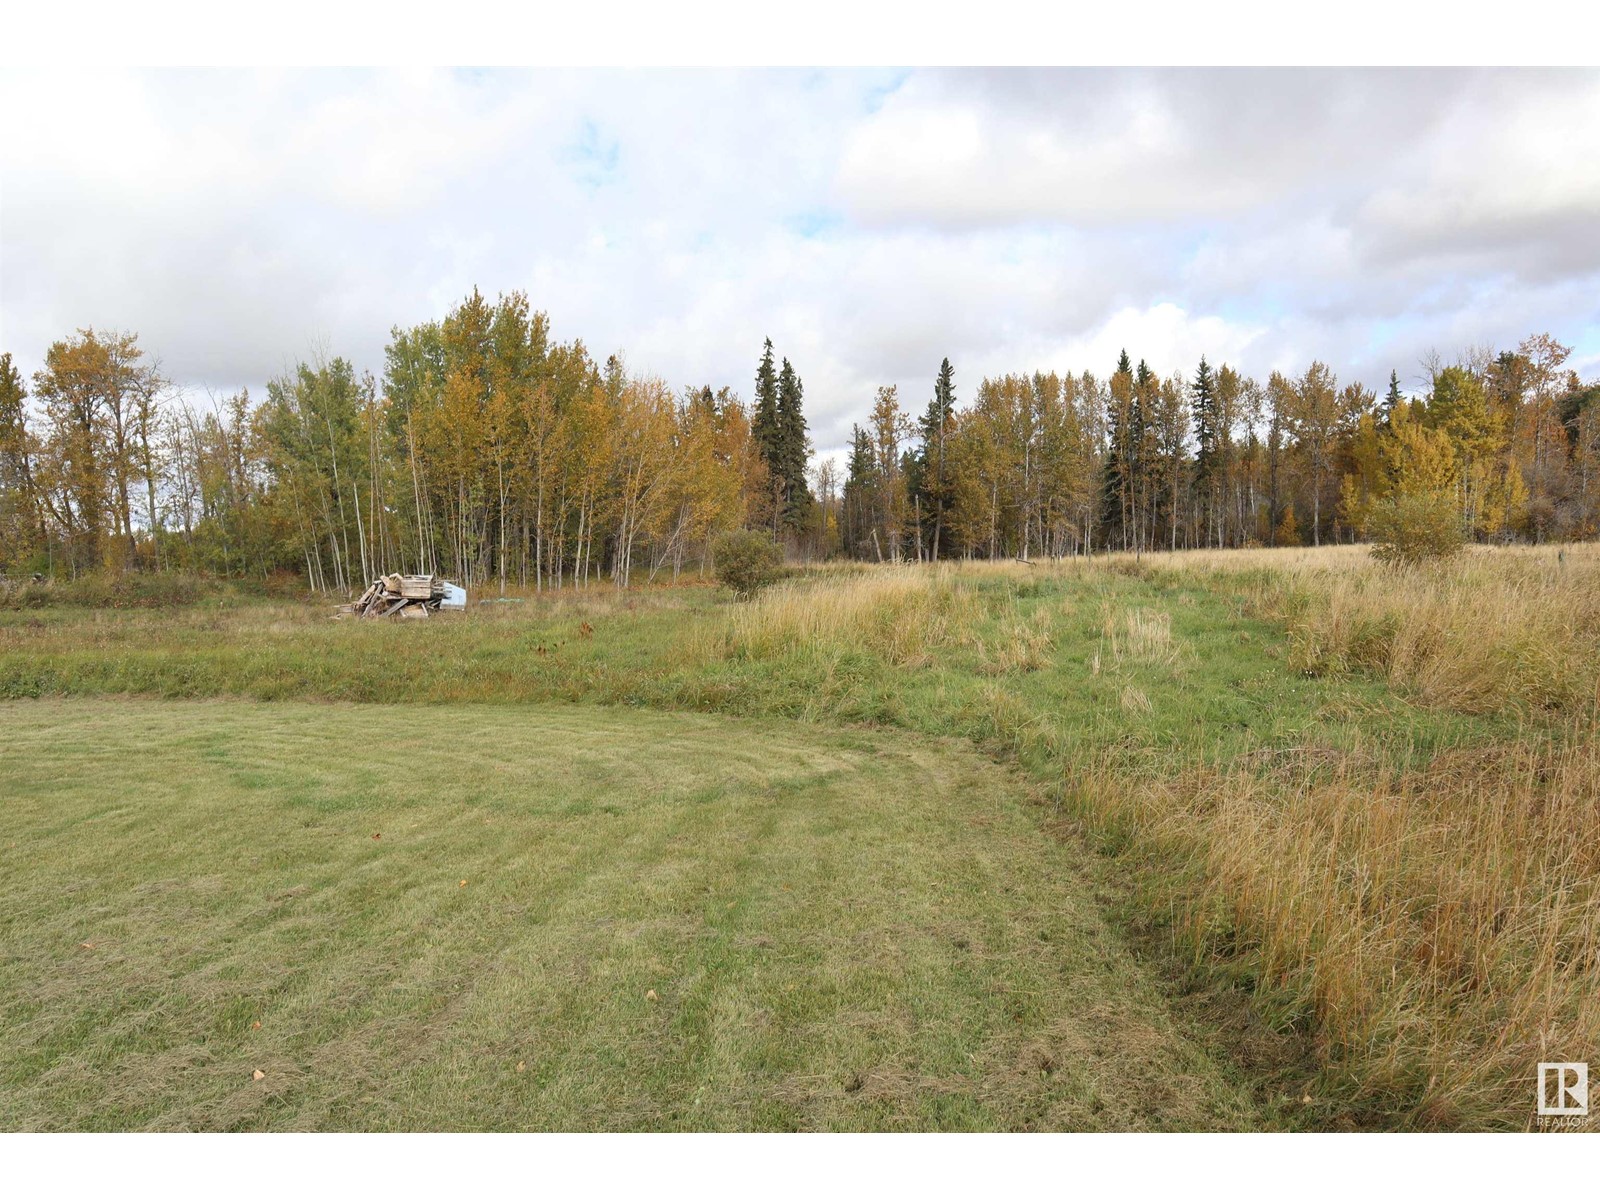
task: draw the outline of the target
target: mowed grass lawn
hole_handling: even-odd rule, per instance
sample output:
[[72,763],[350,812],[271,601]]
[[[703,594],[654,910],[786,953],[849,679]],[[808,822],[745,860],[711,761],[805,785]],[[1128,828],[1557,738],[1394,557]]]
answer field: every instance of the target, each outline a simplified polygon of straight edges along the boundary
[[954,741],[771,721],[574,706],[386,705],[74,699],[0,704],[0,1126],[9,1129],[1090,1129],[1251,1127],[1262,1123],[1245,1086],[1169,1009],[1157,982],[1102,919],[1076,844],[1050,835],[1016,776]]

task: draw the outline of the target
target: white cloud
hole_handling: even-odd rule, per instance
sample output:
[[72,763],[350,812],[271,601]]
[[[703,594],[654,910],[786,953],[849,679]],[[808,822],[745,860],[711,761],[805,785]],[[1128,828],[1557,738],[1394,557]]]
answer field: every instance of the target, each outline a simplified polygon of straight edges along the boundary
[[[1102,376],[1109,373],[1125,349],[1135,361],[1144,356],[1157,374],[1191,371],[1203,355],[1214,365],[1251,362],[1254,370],[1270,369],[1280,364],[1252,360],[1251,351],[1266,331],[1264,326],[1232,322],[1218,315],[1196,315],[1169,301],[1141,309],[1127,307],[1114,313],[1095,329],[1064,342],[1053,354],[1051,365],[1063,371],[1080,371],[1088,367]],[[1144,347],[1157,348],[1149,354]]]
[[519,288],[550,313],[556,333],[679,384],[729,384],[746,395],[764,336],[802,371],[817,445],[838,447],[880,383],[899,383],[907,406],[921,408],[941,357],[954,360],[963,396],[986,374],[1047,368],[1109,372],[1123,346],[1164,373],[1209,357],[1251,370],[1300,369],[1314,356],[1374,383],[1436,345],[1446,355],[1470,343],[1510,344],[1539,328],[1580,344],[1579,360],[1599,363],[1600,72],[611,72],[11,72],[0,73],[0,344],[33,371],[50,341],[85,325],[135,329],[183,384],[254,389],[317,342],[377,373],[390,327],[437,317],[475,285],[488,294]]

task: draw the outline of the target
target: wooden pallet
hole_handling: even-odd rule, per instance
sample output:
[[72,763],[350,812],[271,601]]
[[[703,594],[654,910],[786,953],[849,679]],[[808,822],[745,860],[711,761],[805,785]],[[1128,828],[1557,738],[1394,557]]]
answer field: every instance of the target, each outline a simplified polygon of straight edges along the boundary
[[334,617],[383,618],[398,616],[409,619],[425,619],[438,610],[445,596],[445,580],[441,577],[430,575],[404,575],[396,573],[383,576],[372,582],[354,602],[339,606]]

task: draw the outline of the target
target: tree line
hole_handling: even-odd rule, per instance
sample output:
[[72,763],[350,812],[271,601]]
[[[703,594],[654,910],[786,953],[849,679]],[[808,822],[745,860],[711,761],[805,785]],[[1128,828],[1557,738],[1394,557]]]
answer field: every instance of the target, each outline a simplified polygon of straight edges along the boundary
[[258,577],[294,571],[319,591],[350,592],[381,571],[437,571],[469,584],[546,588],[627,585],[706,569],[718,533],[743,527],[768,530],[800,558],[843,556],[889,561],[1072,555],[1099,551],[1298,544],[1362,538],[1380,506],[1406,494],[1448,497],[1465,529],[1478,539],[1582,539],[1600,531],[1600,388],[1565,367],[1571,349],[1541,334],[1504,353],[1474,352],[1449,365],[1430,359],[1420,395],[1402,394],[1396,373],[1382,399],[1316,361],[1301,374],[1255,381],[1226,364],[1163,377],[1124,354],[1110,375],[1039,373],[984,378],[964,405],[948,358],[938,368],[927,407],[913,420],[894,386],[879,389],[864,423],[854,426],[842,480],[827,457],[813,464],[800,372],[765,342],[748,405],[728,387],[673,389],[657,378],[631,373],[618,355],[597,363],[580,341],[558,342],[521,292],[489,301],[475,290],[441,320],[392,330],[380,379],[339,357],[297,364],[254,401],[246,392],[199,402],[177,391],[131,333],[83,330],[52,345],[31,384],[0,354],[0,570],[64,575],[140,569]]
[[9,571],[177,570],[240,576],[295,570],[317,590],[348,592],[381,571],[443,572],[474,586],[492,582],[537,588],[631,583],[702,566],[716,532],[753,524],[793,536],[810,512],[801,382],[789,362],[774,370],[770,342],[763,359],[754,414],[729,389],[694,388],[677,395],[659,379],[630,374],[618,355],[598,364],[579,341],[552,340],[548,320],[518,292],[491,302],[475,291],[440,321],[392,330],[382,379],[360,373],[344,358],[307,363],[270,382],[260,403],[244,392],[199,404],[177,393],[129,334],[84,330],[51,346],[30,394],[7,354],[0,364],[0,563]]
[[1160,375],[1124,353],[1109,377],[1035,372],[982,379],[969,406],[958,406],[951,362],[941,363],[925,412],[913,423],[893,387],[880,389],[867,421],[854,427],[838,519],[838,547],[860,558],[1022,557],[1133,550],[1299,545],[1364,539],[1379,508],[1408,496],[1437,498],[1453,511],[1464,535],[1480,541],[1584,539],[1600,533],[1600,383],[1585,384],[1565,365],[1572,350],[1541,333],[1504,352],[1474,351],[1447,365],[1433,355],[1423,364],[1428,384],[1415,395],[1404,394],[1395,371],[1382,398],[1358,382],[1344,383],[1320,360],[1296,376],[1274,371],[1264,383],[1202,357],[1192,374]]

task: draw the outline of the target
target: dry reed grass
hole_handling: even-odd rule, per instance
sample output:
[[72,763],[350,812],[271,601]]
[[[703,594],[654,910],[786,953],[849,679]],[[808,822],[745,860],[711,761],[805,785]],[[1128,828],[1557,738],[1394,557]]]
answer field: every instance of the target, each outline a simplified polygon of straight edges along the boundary
[[837,572],[825,574],[823,581],[800,579],[769,589],[750,603],[732,608],[725,630],[719,635],[724,647],[756,658],[803,651],[831,657],[843,649],[864,649],[895,665],[909,668],[926,667],[935,651],[962,642],[980,610],[974,593],[958,584],[952,571],[907,566],[874,572]]
[[1600,745],[1590,728],[1555,743],[1450,751],[1419,770],[1384,769],[1363,753],[1294,753],[1263,773],[1240,767],[1167,776],[1095,766],[1080,778],[1081,813],[1092,827],[1137,835],[1148,852],[1188,867],[1179,924],[1195,951],[1250,951],[1264,989],[1313,1014],[1326,1059],[1346,1096],[1383,1121],[1435,1128],[1513,1126],[1532,1109],[1537,1061],[1593,1059],[1600,1046]]
[[1031,623],[1016,616],[1002,620],[1000,628],[988,637],[977,631],[969,631],[966,641],[977,653],[980,674],[1001,675],[1040,670],[1049,665],[1054,645],[1052,634],[1045,626],[1049,614],[1042,614],[1040,619]]
[[1426,704],[1468,713],[1591,712],[1600,701],[1600,545],[1478,548],[1450,562],[1422,569],[1392,569],[1372,560],[1365,547],[1331,547],[1318,550],[1220,552],[1156,556],[1146,561],[1185,574],[1238,573],[1255,601],[1288,622],[1292,665],[1313,674],[1361,670],[1374,672]]
[[[1287,624],[1291,666],[1310,674],[1373,673],[1430,707],[1471,714],[1514,715],[1532,722],[1523,735],[1451,750],[1404,769],[1379,749],[1336,750],[1308,745],[1184,773],[1102,757],[1078,768],[1074,788],[1085,824],[1134,843],[1163,866],[1154,884],[1178,914],[1183,939],[1198,954],[1246,955],[1264,995],[1281,996],[1286,1012],[1311,1014],[1332,1084],[1378,1123],[1424,1128],[1532,1125],[1536,1062],[1595,1059],[1600,1044],[1600,548],[1481,549],[1431,569],[1397,570],[1373,562],[1364,548],[1181,554],[1108,564],[1170,582],[1241,589],[1257,608]],[[1108,660],[1161,654],[1162,625],[1140,611],[1105,608],[1102,639]],[[1124,688],[1120,707],[1132,717],[1142,708]]]
[[1172,635],[1170,614],[1146,608],[1117,609],[1108,602],[1102,605],[1102,643],[1112,661],[1119,664],[1125,661],[1174,667],[1181,657],[1181,647]]
[[1144,691],[1127,684],[1121,690],[1119,694],[1119,706],[1123,712],[1136,715],[1141,714],[1147,714],[1153,711],[1153,705]]

